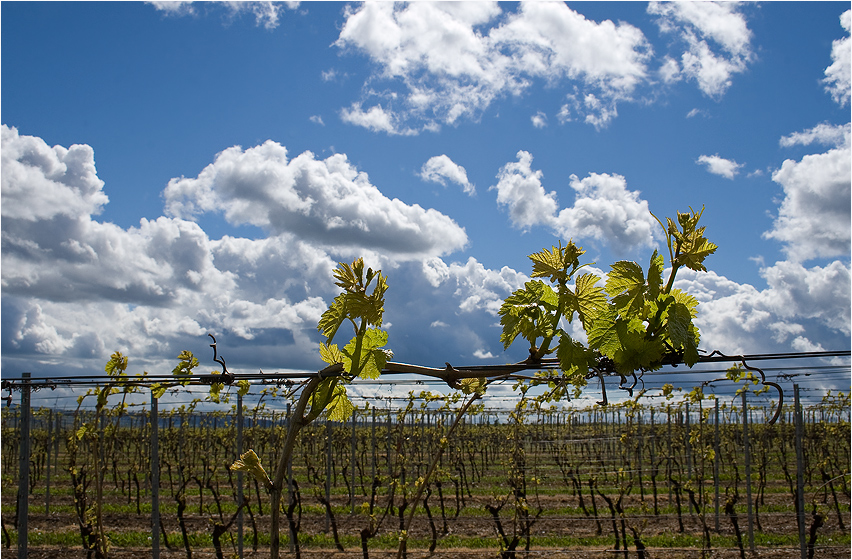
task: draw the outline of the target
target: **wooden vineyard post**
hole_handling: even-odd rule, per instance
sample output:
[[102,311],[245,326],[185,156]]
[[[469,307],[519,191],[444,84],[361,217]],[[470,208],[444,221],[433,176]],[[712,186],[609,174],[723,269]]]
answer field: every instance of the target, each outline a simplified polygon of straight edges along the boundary
[[746,490],[747,494],[748,537],[749,547],[753,555],[755,551],[754,541],[753,520],[752,486],[751,483],[751,460],[749,436],[748,423],[749,425],[746,391],[742,391],[742,398],[743,422],[743,436],[745,459]]
[[801,557],[806,559],[807,551],[805,529],[804,486],[803,443],[803,434],[804,430],[802,409],[800,400],[799,385],[794,383],[794,421],[795,431],[796,463],[797,503],[797,520]]
[[30,448],[30,407],[31,401],[29,381],[31,373],[22,373],[21,393],[20,422],[19,470],[18,501],[18,533],[17,537],[18,553],[18,558],[28,558],[28,504]]
[[151,500],[152,508],[151,521],[152,543],[152,558],[159,558],[159,541],[160,537],[159,528],[160,523],[159,506],[159,470],[158,447],[158,400],[153,391],[151,392],[151,412],[150,416],[151,428]]

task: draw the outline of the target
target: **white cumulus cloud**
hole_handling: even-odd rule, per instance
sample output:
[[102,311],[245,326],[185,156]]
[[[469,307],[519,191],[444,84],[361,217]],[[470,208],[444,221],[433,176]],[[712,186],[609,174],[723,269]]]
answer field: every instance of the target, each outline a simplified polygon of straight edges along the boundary
[[836,261],[825,267],[806,268],[796,263],[782,261],[760,271],[769,286],[762,291],[749,284],[739,284],[712,271],[699,273],[688,270],[680,270],[675,286],[692,294],[699,300],[697,324],[702,336],[701,347],[707,351],[718,350],[725,354],[752,353],[759,349],[764,352],[797,350],[802,351],[819,347],[812,339],[825,341],[833,348],[841,348],[847,345],[850,332],[850,274],[849,265]]
[[842,125],[832,125],[828,123],[822,123],[812,128],[801,132],[796,132],[783,137],[779,141],[780,147],[791,147],[797,145],[808,145],[815,143],[826,145],[835,146],[845,144],[849,144],[850,130],[850,124]]
[[740,5],[726,2],[651,2],[648,7],[647,12],[656,16],[661,31],[677,36],[687,49],[682,52],[678,66],[674,58],[667,57],[660,73],[667,82],[675,81],[680,75],[697,82],[700,89],[707,95],[714,98],[720,98],[731,85],[733,74],[744,72],[753,57],[751,46],[751,34]]
[[543,174],[540,170],[533,170],[531,166],[533,157],[530,153],[522,150],[517,153],[518,161],[505,164],[500,170],[497,176],[499,182],[488,190],[497,190],[497,204],[507,207],[513,226],[527,231],[531,226],[551,224],[558,208],[556,193],[552,191],[548,193],[543,187],[541,181]]
[[830,93],[835,101],[841,105],[849,103],[852,86],[852,41],[848,34],[852,31],[852,10],[848,10],[840,16],[841,27],[847,32],[847,36],[833,42],[831,55],[832,63],[825,71],[826,90]]
[[464,229],[447,216],[436,211],[385,197],[369,180],[368,176],[351,165],[343,153],[318,161],[312,153],[306,152],[290,160],[286,148],[272,140],[246,150],[237,146],[224,150],[195,178],[172,179],[164,192],[167,213],[190,220],[200,213],[222,213],[231,224],[253,224],[276,234],[288,232],[319,245],[349,246],[393,254],[399,258],[412,258],[449,253],[464,247],[468,240]]
[[626,180],[623,176],[615,174],[599,174],[593,173],[582,179],[572,174],[570,185],[576,194],[573,206],[561,210],[555,219],[554,226],[559,235],[566,238],[594,239],[609,245],[619,252],[623,253],[642,246],[652,246],[654,242],[654,233],[659,226],[650,213],[647,201],[641,199],[639,191],[628,191]]
[[[141,220],[137,227],[124,228],[93,218],[107,202],[104,183],[97,177],[91,146],[48,147],[41,139],[3,127],[3,192],[2,343],[4,364],[37,364],[47,374],[57,361],[90,370],[101,368],[108,354],[118,349],[132,357],[136,368],[168,372],[180,350],[207,351],[207,332],[217,334],[230,367],[239,371],[240,364],[268,364],[269,369],[316,366],[316,323],[336,291],[331,273],[345,246],[331,255],[317,230],[324,218],[346,231],[348,220],[367,237],[358,250],[374,268],[384,267],[401,301],[414,298],[406,291],[409,284],[424,288],[449,282],[454,275],[436,254],[465,239],[463,230],[442,214],[386,198],[340,155],[319,162],[309,153],[289,161],[284,148],[271,142],[251,150],[227,149],[195,179],[174,179],[163,195],[173,215]],[[220,210],[223,203],[231,210],[226,219],[242,222],[258,211],[257,223],[266,224],[270,235],[256,239],[229,237],[211,240],[199,224],[183,218]],[[411,244],[403,238],[397,258],[385,248],[386,242],[371,243],[369,236],[405,237],[409,228],[429,229],[425,240]],[[466,322],[460,344],[484,348],[473,319]],[[278,227],[283,216],[301,223],[291,228]],[[320,217],[312,211],[315,204],[324,206],[328,212]],[[28,209],[22,193],[40,206]],[[469,296],[458,295],[457,309]],[[453,324],[449,316],[431,318]]]
[[711,156],[701,155],[696,162],[705,166],[710,173],[721,176],[728,179],[732,179],[736,176],[740,169],[745,164],[740,164],[733,160],[726,159],[721,157],[717,154]]
[[[799,161],[788,159],[772,175],[772,179],[783,188],[784,196],[772,229],[763,236],[784,242],[784,250],[792,260],[801,261],[819,257],[850,256],[850,208],[852,176],[852,153],[850,149],[849,136],[846,132],[841,143],[826,152],[806,155]],[[807,133],[796,138],[811,138],[815,133]],[[820,137],[825,138],[824,132]]]
[[48,219],[60,215],[71,217],[83,214],[99,214],[109,199],[102,189],[104,183],[97,176],[92,147],[85,145],[74,145],[69,148],[58,146],[50,147],[42,139],[29,136],[21,136],[16,128],[3,125],[0,131],[2,138],[2,177],[0,181],[3,199],[2,216],[27,220]]
[[566,238],[593,239],[609,245],[621,253],[640,247],[652,245],[657,225],[650,213],[647,202],[641,199],[638,191],[629,191],[624,176],[593,173],[583,179],[572,175],[570,185],[576,195],[573,205],[560,210],[555,191],[547,192],[542,184],[543,172],[532,168],[532,155],[525,151],[518,151],[518,162],[510,162],[503,166],[497,176],[498,183],[490,189],[497,190],[497,204],[507,207],[512,224],[520,229],[527,230],[534,226],[543,226],[551,229],[558,235]]
[[[365,97],[340,113],[346,122],[389,134],[408,134],[456,123],[462,118],[475,119],[499,97],[522,95],[537,79],[556,85],[564,81],[577,84],[600,101],[595,105],[580,105],[583,112],[595,123],[605,122],[615,114],[615,103],[630,99],[636,87],[646,78],[651,47],[639,29],[626,23],[594,22],[561,3],[523,3],[515,13],[504,14],[497,2],[479,2],[462,4],[417,2],[405,4],[364,3],[356,8],[347,8],[346,21],[335,44],[342,49],[351,49],[367,55],[379,68]],[[384,80],[389,84],[386,89],[375,88],[373,83]]]
[[433,156],[422,166],[420,176],[423,180],[428,181],[435,182],[445,186],[448,181],[455,183],[462,187],[464,192],[470,195],[475,194],[475,187],[468,179],[465,168],[455,163],[447,155]]
[[[281,12],[285,9],[296,9],[299,5],[299,1],[277,2],[262,0],[233,0],[213,3],[213,7],[221,6],[225,8],[229,18],[234,18],[244,13],[249,13],[255,17],[256,25],[265,27],[267,29],[274,29],[278,27]],[[156,9],[173,16],[197,15],[196,7],[198,3],[191,0],[154,0],[146,3],[152,4]],[[211,8],[210,4],[205,6],[207,10]]]

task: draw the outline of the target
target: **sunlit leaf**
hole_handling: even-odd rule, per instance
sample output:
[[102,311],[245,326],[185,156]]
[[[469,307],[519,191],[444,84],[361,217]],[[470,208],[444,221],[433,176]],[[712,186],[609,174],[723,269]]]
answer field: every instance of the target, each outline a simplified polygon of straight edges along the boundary
[[642,309],[644,305],[645,281],[642,269],[637,263],[629,261],[618,261],[612,265],[605,286],[606,291],[612,298],[612,302],[621,313],[632,313]]
[[318,417],[331,401],[334,395],[334,390],[340,380],[335,377],[325,379],[321,382],[310,396],[308,402],[310,408],[309,412],[306,416],[306,422],[309,423]]
[[677,264],[682,265],[696,271],[705,271],[706,268],[703,263],[707,256],[714,253],[718,247],[704,237],[705,227],[698,228],[697,226],[704,209],[699,212],[683,213],[678,212],[678,220],[681,230],[676,236],[678,249]]
[[190,351],[184,350],[179,355],[177,359],[181,361],[179,363],[173,370],[173,374],[176,376],[188,376],[192,374],[192,370],[199,365],[198,361]]
[[647,284],[647,290],[649,298],[656,299],[659,295],[662,282],[662,275],[665,265],[665,259],[655,250],[651,258],[651,259],[648,271]]
[[128,366],[128,358],[117,351],[112,354],[105,367],[105,372],[111,376],[119,376],[125,372]]
[[151,387],[152,394],[155,399],[159,399],[164,395],[166,391],[166,387],[158,383],[153,383]]
[[682,303],[675,302],[668,307],[667,312],[667,324],[666,329],[669,337],[675,348],[679,348],[689,343],[692,337],[690,332],[691,320],[691,316],[688,308]]
[[262,465],[260,459],[257,455],[254,450],[250,449],[241,455],[239,459],[234,462],[229,468],[234,471],[242,471],[250,474],[267,487],[272,487],[272,482]]
[[249,392],[251,385],[249,381],[245,379],[241,379],[236,382],[238,389],[238,396],[245,396]]
[[538,279],[525,283],[524,288],[517,290],[504,300],[499,311],[503,328],[501,340],[504,344],[504,348],[508,348],[520,333],[532,345],[537,337],[549,337],[553,335],[558,317],[552,316],[548,313],[556,311],[560,298],[550,286]]
[[601,311],[597,316],[588,331],[588,337],[589,347],[598,349],[605,355],[612,357],[620,350],[621,346],[616,326],[616,315],[614,309],[609,306]]
[[329,420],[338,422],[342,422],[349,419],[356,408],[349,399],[345,387],[341,385],[336,385],[333,392],[332,397],[327,407],[327,412]]
[[220,403],[220,393],[224,387],[224,383],[211,383],[209,391],[209,397],[212,402],[216,403]]
[[333,365],[338,363],[342,363],[344,357],[336,344],[331,344],[327,346],[325,343],[320,343],[320,356],[323,361],[329,364]]
[[337,281],[335,284],[347,292],[355,292],[359,291],[361,279],[355,270],[359,269],[363,272],[363,259],[360,258],[353,262],[354,267],[344,262],[339,262],[337,268],[332,272]]
[[563,257],[563,252],[559,247],[553,246],[550,250],[544,249],[539,252],[528,255],[533,264],[532,277],[537,278],[541,277],[550,278],[552,282],[567,280],[566,268]]
[[322,314],[317,328],[325,337],[329,343],[333,339],[337,331],[342,323],[346,318],[345,294],[339,294],[332,302],[328,309]]
[[576,309],[583,325],[584,329],[588,330],[592,319],[598,316],[606,307],[607,303],[603,288],[597,285],[601,278],[594,274],[586,273],[577,278],[575,287],[576,295]]
[[579,342],[572,339],[567,334],[563,334],[559,342],[556,354],[560,364],[560,368],[569,375],[579,374],[585,376],[588,372],[590,363],[594,363],[592,353]]
[[686,306],[689,311],[692,318],[697,317],[697,309],[699,302],[695,297],[681,290],[676,288],[672,289],[670,294],[676,302],[680,303]]
[[468,395],[479,392],[484,392],[486,386],[487,380],[485,377],[479,377],[477,378],[468,378],[460,380],[460,384],[462,392]]

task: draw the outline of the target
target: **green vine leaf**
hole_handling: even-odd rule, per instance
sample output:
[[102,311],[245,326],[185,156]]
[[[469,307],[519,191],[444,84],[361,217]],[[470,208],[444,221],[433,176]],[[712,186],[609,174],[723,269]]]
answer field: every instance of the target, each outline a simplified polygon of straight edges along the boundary
[[675,302],[668,306],[667,314],[668,318],[667,325],[667,333],[673,345],[677,348],[684,347],[693,341],[691,330],[692,324],[690,311],[684,303]]
[[503,327],[501,339],[506,350],[519,335],[523,336],[533,347],[538,337],[551,337],[554,333],[556,318],[547,323],[543,321],[545,314],[557,310],[559,303],[559,297],[550,286],[539,280],[532,280],[525,283],[524,288],[517,290],[504,300],[499,311],[501,318],[500,322]]
[[327,346],[325,343],[320,343],[320,356],[323,361],[331,365],[337,364],[343,362],[344,356],[338,348],[336,344],[331,344]]
[[346,311],[344,294],[340,294],[334,298],[328,309],[322,314],[317,329],[327,338],[327,342],[330,342],[343,322],[346,318]]
[[165,394],[166,390],[165,386],[159,383],[155,383],[151,385],[151,390],[154,398],[157,399],[161,398]]
[[587,334],[590,348],[598,349],[605,355],[612,357],[620,350],[621,346],[618,333],[616,327],[616,320],[617,316],[613,306],[607,306],[599,313]]
[[484,392],[488,380],[484,377],[479,377],[477,378],[468,378],[460,380],[460,386],[463,393],[468,395],[479,392]]
[[648,271],[647,284],[648,286],[647,291],[649,299],[656,299],[660,296],[660,291],[663,281],[662,276],[665,265],[665,261],[662,255],[659,254],[657,250],[654,250],[650,263]]
[[338,383],[339,378],[327,378],[320,383],[311,395],[308,402],[310,408],[309,412],[306,416],[306,423],[309,423],[320,416],[322,412],[332,401],[334,394],[334,390]]
[[249,473],[268,488],[272,486],[272,482],[270,478],[263,467],[259,458],[254,450],[250,449],[244,453],[230,466],[230,470],[235,471],[240,471]]
[[677,231],[676,227],[669,218],[669,230],[675,229],[676,248],[675,265],[678,266],[682,265],[696,271],[706,271],[703,261],[710,255],[714,253],[718,247],[707,240],[704,236],[705,227],[696,227],[705,208],[702,208],[701,212],[682,213],[678,212],[677,216],[681,231]]
[[560,368],[569,376],[581,375],[584,376],[588,373],[590,365],[594,364],[594,356],[586,347],[579,342],[572,339],[567,334],[563,334],[559,341],[556,354],[560,364]]
[[675,302],[685,305],[689,311],[691,317],[693,318],[697,317],[697,310],[699,303],[697,299],[693,296],[674,287],[671,291],[670,295],[674,298]]
[[621,321],[616,324],[616,330],[620,347],[610,356],[615,362],[617,371],[622,374],[630,374],[637,370],[644,369],[656,369],[665,352],[665,348],[660,339],[646,339],[645,334],[645,326],[641,319],[635,318],[628,321]]
[[[357,373],[358,377],[365,379],[378,379],[387,362],[387,354],[380,348],[387,343],[388,333],[378,328],[371,328],[366,331],[360,341],[360,348],[358,337],[354,337],[340,352],[344,370],[351,374]],[[360,350],[360,363],[355,367],[356,354]]]
[[624,314],[634,313],[643,309],[645,301],[645,279],[641,266],[634,262],[628,261],[618,261],[612,265],[605,285],[606,293],[612,297],[612,302],[618,311]]
[[352,415],[355,409],[347,394],[346,388],[342,385],[338,384],[333,389],[330,401],[326,408],[329,420],[333,421],[342,422],[348,420]]
[[220,403],[221,397],[221,392],[224,388],[224,383],[214,383],[216,382],[210,384],[209,396],[210,400],[215,403]]
[[[173,375],[180,377],[188,377],[192,374],[192,370],[200,364],[191,351],[184,350],[179,354],[178,359],[180,361],[176,367],[172,371]],[[189,379],[180,381],[181,385],[186,385],[189,383]]]
[[591,273],[587,273],[578,277],[575,286],[576,310],[583,326],[586,331],[588,331],[592,321],[606,309],[607,303],[603,288],[597,285],[601,278]]
[[114,352],[105,366],[105,371],[110,377],[122,376],[127,369],[129,360],[127,356],[125,356],[119,352]]

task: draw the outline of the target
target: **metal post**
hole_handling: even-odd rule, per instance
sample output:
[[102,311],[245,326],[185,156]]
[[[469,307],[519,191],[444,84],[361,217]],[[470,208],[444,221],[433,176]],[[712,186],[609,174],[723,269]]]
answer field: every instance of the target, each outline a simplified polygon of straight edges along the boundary
[[22,374],[20,420],[20,442],[18,504],[18,535],[17,539],[18,549],[18,558],[28,558],[28,530],[29,478],[30,446],[30,416],[31,398],[29,381],[31,374],[27,372]]
[[160,532],[159,491],[159,469],[158,446],[158,399],[152,390],[151,399],[151,413],[150,417],[151,427],[151,493],[152,513],[151,517],[152,531],[152,558],[159,559]]
[[[691,435],[690,432],[691,428],[690,421],[690,415],[689,404],[688,401],[685,405],[685,443],[687,459],[687,472],[688,480],[692,481],[693,473],[693,466],[692,447],[690,439]],[[688,500],[688,510],[691,515],[693,512],[693,507],[692,500]]]
[[357,411],[353,411],[352,418],[351,448],[350,477],[350,514],[355,514],[355,494],[354,489],[355,485],[356,465],[356,429]]
[[[51,470],[51,451],[53,435],[53,412],[51,408],[48,415],[47,426],[46,457],[46,484],[45,507],[45,514],[49,516],[50,506],[50,492]],[[57,460],[54,456],[54,462]]]
[[386,455],[388,471],[388,476],[392,478],[393,476],[393,471],[392,464],[393,466],[391,451],[391,415],[390,408],[388,408],[386,420],[386,440],[387,444]]
[[715,498],[715,530],[718,534],[720,530],[720,505],[719,496],[720,492],[719,481],[719,458],[720,452],[719,409],[719,399],[715,398],[715,413],[714,448],[714,476]]
[[[288,460],[287,467],[288,503],[292,503],[295,499],[294,493],[295,489],[293,482],[292,463],[292,453],[291,456]],[[290,553],[294,553],[297,536],[292,527],[290,527],[289,534],[289,549]],[[285,433],[289,433],[290,425],[292,421],[291,414],[291,404],[287,402],[286,415],[286,428]]]
[[372,446],[372,458],[371,481],[371,488],[376,476],[377,457],[376,440],[376,409],[374,406],[372,409],[372,422],[371,426]]
[[[330,504],[332,468],[332,439],[331,422],[328,418],[326,421],[326,460],[326,473],[325,496],[328,503]],[[325,532],[327,533],[330,528],[330,518],[328,512],[326,512],[325,521]]]
[[671,409],[670,405],[667,405],[667,453],[666,472],[668,492],[668,503],[671,504],[672,502],[671,463],[672,459],[672,445],[671,422]]
[[797,498],[798,520],[797,518],[801,557],[805,558],[807,553],[805,527],[804,488],[803,439],[804,425],[798,384],[794,384],[794,412],[795,438],[797,469]]
[[[243,475],[243,471],[237,471],[237,504],[239,509],[237,521],[238,558],[244,558],[244,526],[243,511],[241,507],[244,501]],[[237,457],[241,456],[243,452],[243,400],[242,396],[238,391],[237,398],[236,425],[236,437]]]
[[750,447],[748,427],[749,422],[746,395],[746,391],[742,391],[743,425],[743,434],[745,458],[745,466],[747,498],[748,532],[748,538],[750,551],[754,554],[755,550],[754,542],[752,489],[751,478],[751,464]]
[[56,423],[55,428],[56,432],[56,436],[53,443],[54,445],[54,457],[57,459],[54,461],[55,469],[55,474],[59,473],[58,472],[59,464],[58,456],[59,458],[59,447],[62,431],[62,413],[59,411],[57,411],[56,418]]

